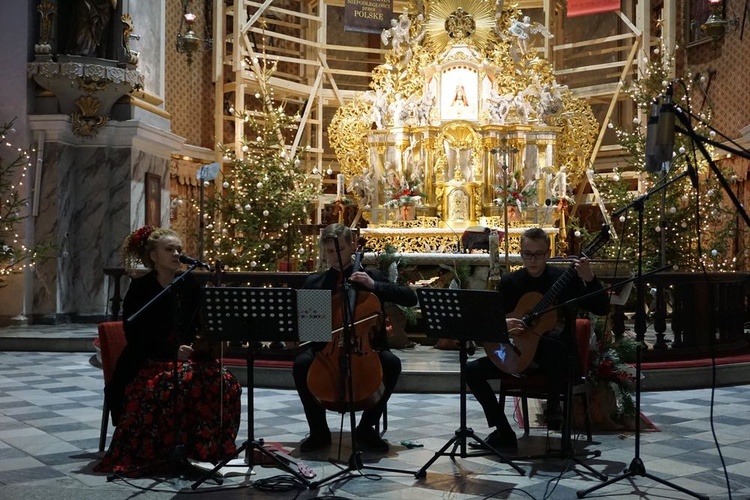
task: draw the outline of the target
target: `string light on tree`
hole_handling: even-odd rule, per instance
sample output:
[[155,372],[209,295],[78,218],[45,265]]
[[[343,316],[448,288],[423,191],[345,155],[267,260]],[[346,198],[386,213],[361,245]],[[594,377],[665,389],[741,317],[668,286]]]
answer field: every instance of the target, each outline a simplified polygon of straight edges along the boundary
[[301,159],[305,153],[304,148],[292,148],[286,144],[296,137],[298,124],[294,114],[287,111],[288,103],[276,100],[269,82],[276,65],[261,58],[255,58],[249,68],[255,76],[254,83],[258,85],[254,100],[248,99],[249,108],[243,114],[247,119],[243,144],[247,149],[240,159],[229,148],[223,147],[223,155],[231,159],[231,166],[224,171],[225,181],[208,202],[213,220],[225,221],[222,230],[213,229],[211,238],[216,242],[210,257],[220,259],[228,269],[241,271],[254,270],[278,270],[281,261],[295,260],[296,255],[287,253],[288,248],[297,248],[304,239],[300,226],[308,221],[308,203],[319,196],[321,189],[321,179],[310,179],[304,170]]
[[24,219],[29,200],[18,191],[23,188],[28,169],[31,165],[30,161],[31,155],[35,150],[28,151],[23,148],[14,146],[9,137],[16,133],[12,121],[0,126],[0,289],[4,286],[8,275],[33,267],[36,260],[46,257],[53,250],[51,245],[42,243],[31,249],[22,244],[16,225]]
[[[676,134],[674,155],[669,170],[649,174],[645,170],[645,122],[636,119],[620,125],[610,122],[607,126],[613,130],[622,147],[627,151],[630,170],[637,173],[637,191],[633,191],[635,178],[623,175],[616,169],[606,178],[597,183],[603,200],[608,206],[623,207],[647,192],[658,182],[668,182],[686,171],[688,157],[698,172],[700,181],[699,191],[694,190],[688,177],[681,178],[666,189],[663,195],[645,198],[643,213],[644,229],[643,236],[643,255],[647,255],[646,268],[659,266],[663,247],[665,260],[679,266],[682,271],[699,270],[703,266],[712,271],[729,271],[738,269],[739,261],[734,258],[732,246],[735,240],[736,215],[724,200],[715,176],[709,175],[704,159],[699,156],[693,158],[688,140],[680,134]],[[624,91],[635,101],[644,116],[648,114],[654,98],[663,94],[672,79],[674,57],[657,57],[653,63],[648,61],[643,75]],[[602,251],[606,256],[615,257],[619,251],[622,257],[635,262],[637,255],[637,224],[623,213],[615,227],[622,249],[610,244]],[[693,89],[695,78],[689,72],[674,85],[674,99],[685,110],[694,99],[686,99],[694,94],[700,95],[701,89]],[[705,124],[696,123],[696,133],[705,136],[713,136]],[[711,248],[717,252],[699,255],[698,234],[703,248]],[[705,121],[710,122],[712,111],[704,109]],[[747,255],[742,254],[743,266],[747,268]]]

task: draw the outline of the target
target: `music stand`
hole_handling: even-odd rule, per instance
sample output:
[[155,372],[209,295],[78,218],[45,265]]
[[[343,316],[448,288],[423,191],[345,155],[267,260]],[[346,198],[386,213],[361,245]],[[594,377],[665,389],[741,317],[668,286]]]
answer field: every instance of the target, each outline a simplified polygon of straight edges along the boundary
[[[284,341],[299,341],[297,330],[298,324],[296,290],[288,288],[262,288],[210,287],[204,289],[203,311],[206,334],[211,340],[226,341],[243,341],[247,342],[275,340]],[[310,481],[299,472],[290,467],[285,459],[281,458],[274,452],[265,448],[263,439],[254,439],[254,362],[252,345],[248,345],[246,352],[247,374],[247,402],[248,438],[233,454],[225,458],[191,486],[193,490],[243,452],[247,450],[246,461],[252,468],[255,449],[268,458],[309,487]]]
[[[466,396],[465,369],[468,356],[466,345],[469,341],[480,341],[497,342],[499,338],[507,341],[507,329],[499,292],[494,291],[420,288],[417,292],[422,313],[426,319],[427,333],[433,337],[459,340],[460,380],[460,426],[455,432],[454,436],[426,463],[414,474],[417,479],[426,477],[426,471],[440,456],[449,456],[453,458],[457,455],[456,450],[461,445],[460,457],[483,456],[487,453],[467,454],[466,438],[471,438],[515,469],[521,476],[525,475],[525,471],[485,441],[477,436],[466,424]],[[445,451],[453,444],[451,452]]]

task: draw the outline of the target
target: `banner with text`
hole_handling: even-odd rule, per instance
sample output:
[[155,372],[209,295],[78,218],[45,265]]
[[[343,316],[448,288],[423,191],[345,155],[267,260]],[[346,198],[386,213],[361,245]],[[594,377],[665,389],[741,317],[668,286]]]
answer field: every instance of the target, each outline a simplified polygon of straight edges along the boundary
[[620,0],[568,0],[567,11],[567,17],[574,17],[609,12],[620,10]]
[[392,18],[393,0],[345,0],[345,20],[344,27],[345,31],[381,34],[382,30],[388,27]]

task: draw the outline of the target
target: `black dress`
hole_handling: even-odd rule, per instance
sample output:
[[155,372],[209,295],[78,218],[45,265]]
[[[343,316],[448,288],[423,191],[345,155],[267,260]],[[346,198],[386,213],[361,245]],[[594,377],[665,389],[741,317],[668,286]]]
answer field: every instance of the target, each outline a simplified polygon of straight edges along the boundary
[[[126,475],[155,473],[153,465],[162,470],[169,453],[177,445],[184,445],[185,457],[203,461],[216,461],[235,451],[235,440],[240,425],[241,385],[213,359],[194,358],[187,361],[178,361],[175,372],[174,364],[178,347],[193,341],[197,327],[200,302],[200,288],[192,275],[188,275],[169,292],[161,297],[133,321],[124,323],[127,344],[118,360],[113,378],[105,388],[105,395],[117,426],[109,449],[95,471],[114,472]],[[123,303],[123,318],[129,318],[163,289],[153,271],[132,281]],[[178,380],[177,390],[173,392],[175,373]]]

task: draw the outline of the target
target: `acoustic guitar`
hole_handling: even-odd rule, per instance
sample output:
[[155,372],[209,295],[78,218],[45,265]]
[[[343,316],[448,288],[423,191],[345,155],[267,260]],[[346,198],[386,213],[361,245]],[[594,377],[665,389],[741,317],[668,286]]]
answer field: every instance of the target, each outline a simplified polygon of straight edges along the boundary
[[[499,369],[506,373],[517,374],[527,369],[533,360],[541,337],[552,330],[556,325],[558,320],[556,310],[548,310],[558,296],[576,274],[575,263],[571,264],[544,295],[537,292],[530,292],[523,295],[512,312],[505,317],[521,319],[527,328],[521,332],[509,335],[510,344],[500,343],[484,342],[485,353]],[[589,245],[581,253],[579,257],[591,257],[609,241],[609,226],[603,225],[602,230]]]

